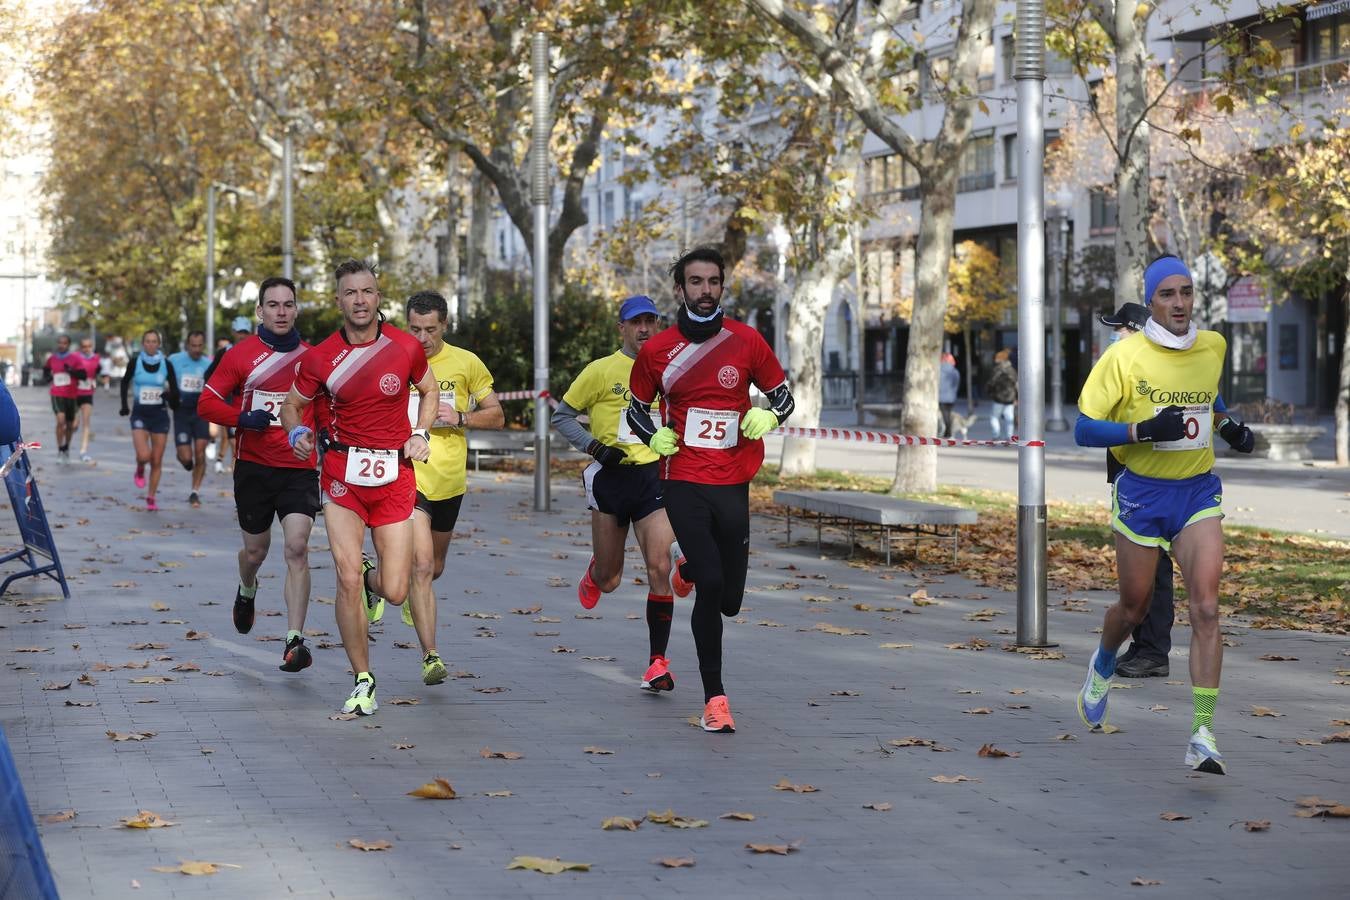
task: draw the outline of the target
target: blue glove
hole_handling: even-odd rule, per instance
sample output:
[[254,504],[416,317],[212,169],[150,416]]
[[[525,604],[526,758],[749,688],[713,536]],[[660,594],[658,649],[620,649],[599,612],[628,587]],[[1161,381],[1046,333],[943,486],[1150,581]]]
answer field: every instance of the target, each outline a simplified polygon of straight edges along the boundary
[[277,418],[274,414],[262,409],[252,409],[240,413],[238,419],[237,426],[244,429],[257,430],[265,429]]
[[679,451],[676,433],[670,427],[662,427],[655,432],[649,444],[650,448],[661,456],[670,456]]
[[747,438],[753,440],[760,439],[771,430],[777,427],[779,423],[776,415],[768,409],[753,407],[742,417],[741,428],[742,434]]

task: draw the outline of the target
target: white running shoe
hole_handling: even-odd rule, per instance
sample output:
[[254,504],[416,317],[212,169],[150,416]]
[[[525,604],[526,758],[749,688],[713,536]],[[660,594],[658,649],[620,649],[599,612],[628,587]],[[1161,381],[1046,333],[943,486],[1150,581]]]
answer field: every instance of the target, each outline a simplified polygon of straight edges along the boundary
[[1214,737],[1209,727],[1202,725],[1191,735],[1185,757],[1185,765],[1195,771],[1221,775],[1226,774],[1226,767]]

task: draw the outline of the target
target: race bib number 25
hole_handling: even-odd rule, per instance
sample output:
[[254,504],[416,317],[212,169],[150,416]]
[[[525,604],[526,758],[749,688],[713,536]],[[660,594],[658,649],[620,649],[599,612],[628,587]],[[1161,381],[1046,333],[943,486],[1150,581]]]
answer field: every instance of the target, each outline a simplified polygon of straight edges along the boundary
[[[1212,412],[1209,403],[1183,406],[1183,417],[1185,433],[1181,439],[1175,441],[1157,442],[1153,443],[1153,449],[1159,451],[1178,451],[1204,449],[1210,447],[1212,427]],[[1155,410],[1155,414],[1160,412],[1166,407],[1158,406]]]
[[697,408],[692,408],[687,411],[683,440],[687,446],[708,449],[729,449],[736,446],[738,439],[740,414],[733,410],[713,410]]

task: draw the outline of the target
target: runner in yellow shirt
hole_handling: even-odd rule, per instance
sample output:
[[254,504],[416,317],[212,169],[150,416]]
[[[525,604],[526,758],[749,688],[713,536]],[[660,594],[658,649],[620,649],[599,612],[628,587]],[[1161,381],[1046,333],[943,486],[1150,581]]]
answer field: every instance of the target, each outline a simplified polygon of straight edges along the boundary
[[[420,342],[440,391],[439,414],[430,431],[430,456],[426,462],[414,461],[417,491],[415,500],[413,562],[409,601],[402,606],[402,621],[416,630],[422,653],[422,678],[427,686],[445,681],[448,671],[436,648],[436,604],[432,583],[444,571],[448,548],[467,487],[467,429],[501,429],[505,416],[493,388],[493,377],[481,360],[472,352],[444,342],[448,313],[447,299],[435,291],[424,291],[414,294],[407,303],[407,331]],[[417,412],[417,394],[410,395],[410,416],[415,420]]]
[[1113,514],[1120,600],[1107,610],[1101,637],[1076,702],[1081,719],[1093,730],[1106,723],[1107,704],[1119,646],[1147,613],[1160,549],[1171,551],[1187,584],[1191,626],[1190,673],[1193,687],[1194,717],[1184,764],[1196,771],[1223,775],[1226,769],[1211,728],[1223,661],[1217,596],[1224,555],[1220,478],[1212,472],[1214,430],[1236,450],[1250,454],[1254,442],[1251,430],[1226,412],[1216,415],[1214,407],[1226,351],[1225,339],[1215,332],[1198,330],[1192,319],[1194,296],[1191,274],[1181,259],[1166,255],[1154,261],[1145,272],[1145,299],[1151,313],[1142,333],[1112,345],[1093,368],[1080,395],[1075,437],[1079,445],[1107,447],[1124,467],[1113,481]]
[[[583,471],[583,483],[592,514],[593,556],[577,588],[582,607],[592,609],[603,594],[615,591],[622,581],[624,545],[631,521],[646,564],[649,590],[646,607],[649,641],[649,663],[639,687],[652,692],[673,690],[674,682],[666,657],[674,600],[671,590],[672,556],[680,555],[664,507],[658,470],[658,456],[634,434],[624,413],[630,403],[629,378],[639,347],[660,329],[655,305],[646,295],[627,298],[620,307],[618,329],[623,344],[619,352],[588,363],[569,388],[552,418],[552,424],[574,447],[596,459]],[[590,431],[576,420],[582,412],[589,412]],[[681,596],[689,594],[689,584],[676,584]]]

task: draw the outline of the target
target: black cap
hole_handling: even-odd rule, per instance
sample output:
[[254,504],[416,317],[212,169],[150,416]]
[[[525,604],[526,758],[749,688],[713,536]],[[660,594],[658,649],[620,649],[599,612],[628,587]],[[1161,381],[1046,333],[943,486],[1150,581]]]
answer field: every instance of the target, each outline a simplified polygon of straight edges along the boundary
[[1150,317],[1149,311],[1141,304],[1129,302],[1122,305],[1113,315],[1099,314],[1098,319],[1104,325],[1112,328],[1127,327],[1134,331],[1142,330]]

